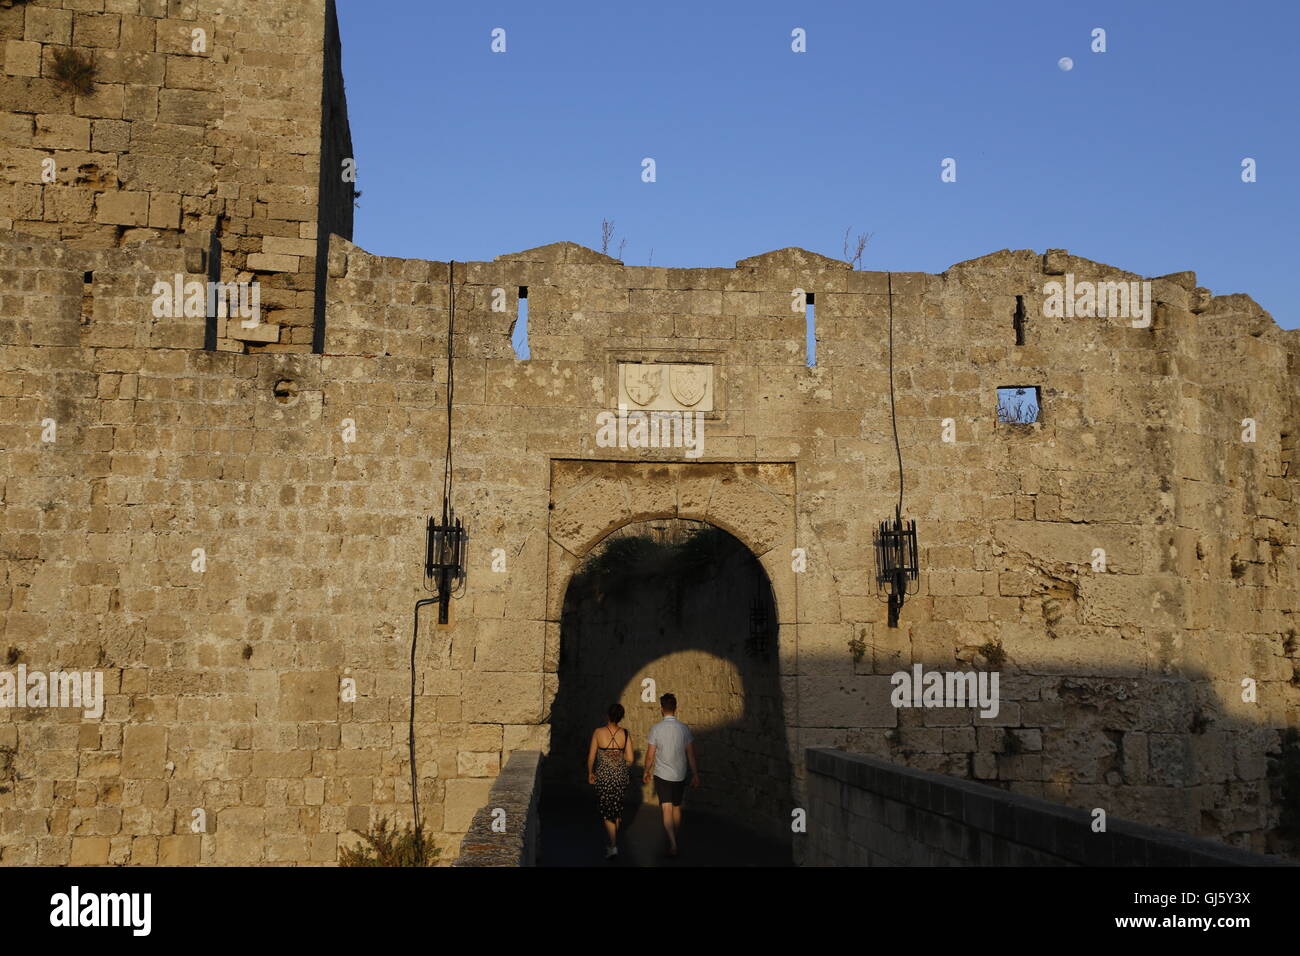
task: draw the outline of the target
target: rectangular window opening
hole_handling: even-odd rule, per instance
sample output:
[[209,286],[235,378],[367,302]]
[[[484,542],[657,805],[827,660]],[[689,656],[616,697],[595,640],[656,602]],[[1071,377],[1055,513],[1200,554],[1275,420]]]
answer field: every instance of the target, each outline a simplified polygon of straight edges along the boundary
[[83,276],[83,286],[81,306],[81,325],[89,325],[93,321],[94,303],[94,271],[84,271]]
[[1025,322],[1026,316],[1023,295],[1016,295],[1016,307],[1013,319],[1013,326],[1015,333],[1015,344],[1018,346],[1025,346]]
[[1041,403],[1041,389],[1037,386],[1003,386],[997,388],[997,424],[1030,424],[1040,421]]
[[517,316],[512,335],[512,346],[517,360],[528,360],[530,356],[530,351],[528,329],[528,288],[521,285],[518,289],[518,301]]
[[816,342],[815,297],[813,292],[807,292],[805,298],[806,343],[807,366],[813,368],[816,364]]

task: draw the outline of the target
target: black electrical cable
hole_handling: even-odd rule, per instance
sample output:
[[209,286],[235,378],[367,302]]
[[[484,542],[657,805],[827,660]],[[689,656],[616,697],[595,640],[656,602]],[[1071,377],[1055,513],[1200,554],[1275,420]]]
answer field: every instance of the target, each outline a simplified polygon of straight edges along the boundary
[[415,737],[416,668],[415,664],[418,635],[419,609],[427,605],[437,603],[437,598],[417,600],[414,611],[413,634],[411,647],[409,729],[408,741],[410,762],[414,827],[418,838],[421,832],[421,822],[418,793],[418,781],[416,768]]
[[447,434],[443,491],[444,509],[450,501],[452,478],[452,425],[454,378],[454,360],[453,351],[455,296],[453,276],[454,276],[454,260],[449,263],[448,278],[448,304],[447,357],[447,385],[446,389],[447,407]]
[[894,371],[893,332],[894,320],[892,298],[892,273],[887,273],[888,309],[889,320],[888,327],[888,354],[891,421],[898,463],[899,485],[899,501],[896,516],[900,521],[903,502],[903,490],[904,484],[903,469],[896,417],[895,402]]
[[[415,733],[416,678],[416,655],[418,643],[419,612],[422,607],[439,602],[439,598],[419,599],[414,607],[413,628],[410,658],[410,696],[408,738],[408,746],[411,771],[412,802],[414,826],[417,838],[421,835],[421,821],[419,805]],[[444,525],[450,500],[452,471],[452,421],[454,373],[453,347],[455,298],[454,293],[454,261],[450,261],[448,271],[447,389],[447,435],[443,489]]]

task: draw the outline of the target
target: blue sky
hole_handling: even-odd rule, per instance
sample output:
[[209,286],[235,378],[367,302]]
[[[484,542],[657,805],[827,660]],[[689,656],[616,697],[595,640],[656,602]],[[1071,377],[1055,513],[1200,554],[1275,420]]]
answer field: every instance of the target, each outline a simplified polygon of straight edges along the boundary
[[[1075,2],[735,3],[474,4],[471,8],[438,0],[338,0],[346,86],[361,196],[353,239],[376,254],[435,259],[479,260],[563,239],[599,248],[601,218],[613,219],[629,265],[722,266],[771,249],[795,245],[840,258],[844,230],[874,233],[862,262],[866,269],[939,272],[956,262],[1005,248],[1057,248],[1151,276],[1190,269],[1215,293],[1248,292],[1285,327],[1300,327],[1297,233],[1300,193],[1290,162],[1298,148],[1296,98],[1300,4],[1292,2]],[[1242,183],[1241,162],[1248,156],[1257,162],[1257,182]],[[807,30],[807,53],[791,52],[791,30]],[[940,182],[941,160],[957,161],[957,182]],[[642,158],[655,158],[657,182],[641,182]],[[506,53],[490,52],[492,29],[506,30]],[[1095,27],[1106,29],[1106,53],[1090,52]]]

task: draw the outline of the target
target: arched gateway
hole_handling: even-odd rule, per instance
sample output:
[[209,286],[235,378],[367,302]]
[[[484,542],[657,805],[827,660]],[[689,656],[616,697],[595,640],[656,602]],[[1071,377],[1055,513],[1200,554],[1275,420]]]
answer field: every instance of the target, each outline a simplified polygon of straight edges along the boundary
[[[548,713],[551,733],[543,806],[543,845],[568,839],[574,803],[590,818],[572,834],[576,840],[591,844],[595,829],[590,796],[579,785],[590,732],[609,702],[621,702],[637,753],[629,820],[642,799],[653,801],[650,788],[639,786],[647,730],[659,718],[658,695],[669,690],[679,697],[680,717],[693,727],[707,785],[689,796],[693,813],[704,810],[760,837],[740,843],[761,848],[762,859],[790,858],[795,707],[782,686],[782,642],[793,642],[795,607],[779,608],[771,578],[792,573],[789,549],[775,545],[793,533],[794,516],[790,466],[640,465],[633,463],[556,462],[564,473],[562,501],[553,509],[554,581],[563,594],[556,665],[558,685]],[[593,518],[598,536],[603,522],[625,522],[593,543]],[[752,545],[718,526],[724,520]],[[787,603],[797,604],[797,588],[787,588]]]

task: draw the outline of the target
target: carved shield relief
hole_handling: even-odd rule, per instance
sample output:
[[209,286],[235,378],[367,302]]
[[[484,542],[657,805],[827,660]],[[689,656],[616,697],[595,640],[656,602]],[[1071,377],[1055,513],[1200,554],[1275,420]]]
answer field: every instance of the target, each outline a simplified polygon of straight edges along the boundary
[[624,385],[626,394],[636,403],[643,406],[647,405],[658,396],[662,388],[663,368],[651,365],[627,365],[625,369]]
[[714,411],[714,389],[713,366],[705,363],[629,363],[619,363],[619,403],[629,407],[655,411],[687,410],[709,412]]
[[695,406],[704,396],[708,387],[710,366],[702,365],[674,365],[671,370],[669,380],[670,391],[675,399],[686,407]]

